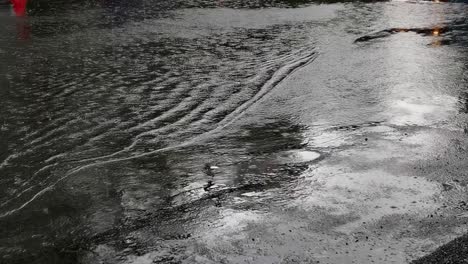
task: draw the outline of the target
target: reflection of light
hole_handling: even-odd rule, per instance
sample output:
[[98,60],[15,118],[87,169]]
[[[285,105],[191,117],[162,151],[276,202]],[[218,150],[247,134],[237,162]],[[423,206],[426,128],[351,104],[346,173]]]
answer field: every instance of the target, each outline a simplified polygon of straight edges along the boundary
[[285,152],[281,152],[278,157],[281,162],[290,163],[296,163],[309,162],[318,159],[320,156],[320,154],[316,152],[310,151],[287,151]]
[[439,47],[443,44],[442,43],[440,39],[437,39],[430,44],[432,47]]
[[402,98],[394,100],[390,103],[391,107],[389,113],[391,116],[390,123],[396,125],[420,125],[431,124],[445,120],[452,114],[457,104],[457,99],[452,96],[446,95],[425,95],[422,91],[418,94],[414,93],[411,94],[416,98]]
[[441,1],[439,0],[434,0],[434,2],[439,3]]
[[439,28],[435,28],[434,30],[433,28],[432,35],[435,36],[439,36],[440,35],[440,31]]

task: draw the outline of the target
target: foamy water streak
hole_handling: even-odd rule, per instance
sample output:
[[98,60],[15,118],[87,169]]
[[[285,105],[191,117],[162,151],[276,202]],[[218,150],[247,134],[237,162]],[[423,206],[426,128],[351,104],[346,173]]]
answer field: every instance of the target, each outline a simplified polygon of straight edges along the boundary
[[[83,170],[112,163],[131,160],[149,156],[155,154],[173,150],[197,144],[213,138],[217,137],[222,130],[232,124],[244,115],[248,110],[250,108],[257,103],[276,87],[279,83],[292,74],[293,72],[310,63],[317,57],[317,52],[313,49],[293,62],[286,65],[280,68],[265,82],[261,88],[253,97],[236,108],[226,116],[212,129],[206,132],[181,143],[151,151],[143,153],[120,158],[112,158],[114,154],[103,156],[95,162],[80,166],[70,170],[54,182],[36,193],[28,200],[17,207],[1,214],[0,218],[3,218],[13,214],[21,210],[37,199],[47,192],[51,190],[58,184],[69,177]],[[136,144],[135,141],[131,145],[115,153],[122,153],[127,150],[129,150]],[[17,196],[9,200],[4,204],[8,203],[20,197],[24,192]]]

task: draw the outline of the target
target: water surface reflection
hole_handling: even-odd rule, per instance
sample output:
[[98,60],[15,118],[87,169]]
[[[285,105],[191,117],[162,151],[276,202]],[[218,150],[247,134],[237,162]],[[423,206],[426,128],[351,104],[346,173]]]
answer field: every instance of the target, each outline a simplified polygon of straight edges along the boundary
[[[1,223],[2,256],[8,262],[112,263],[164,262],[217,263],[222,262],[279,262],[283,260],[300,262],[325,261],[340,263],[349,258],[361,263],[381,257],[399,261],[421,253],[419,246],[431,240],[404,236],[401,227],[438,206],[438,201],[431,200],[440,185],[425,178],[439,180],[436,173],[428,173],[411,163],[435,162],[437,155],[466,124],[466,91],[464,73],[466,66],[466,6],[450,3],[409,3],[393,2],[310,5],[305,1],[141,1],[131,2],[107,1],[81,6],[73,2],[57,4],[53,0],[41,8],[38,1],[30,6],[31,40],[18,44],[11,34],[0,34],[0,86],[0,122]],[[380,228],[393,215],[404,215],[385,236],[402,239],[379,240]],[[3,32],[14,32],[15,19],[1,16]],[[355,236],[366,241],[349,251],[345,247]],[[385,243],[396,247],[387,252],[383,250]],[[296,253],[299,247],[308,255]],[[409,247],[416,253],[404,252]]]

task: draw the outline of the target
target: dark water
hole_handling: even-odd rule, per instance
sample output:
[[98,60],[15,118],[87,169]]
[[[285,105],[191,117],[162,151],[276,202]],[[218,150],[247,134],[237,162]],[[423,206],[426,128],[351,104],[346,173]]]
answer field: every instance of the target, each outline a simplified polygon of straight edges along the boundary
[[[270,190],[290,181],[307,168],[307,163],[325,157],[335,132],[373,126],[385,122],[395,125],[422,126],[449,126],[463,130],[467,109],[466,82],[466,5],[462,3],[407,2],[347,3],[322,4],[306,1],[106,1],[94,2],[32,1],[26,17],[15,17],[6,5],[0,8],[0,250],[4,263],[96,263],[100,259],[106,263],[133,262],[128,256],[141,256],[151,252],[161,252],[157,263],[207,263],[217,251],[210,248],[197,250],[200,259],[189,260],[186,242],[201,221],[219,216],[213,208],[223,207],[223,198],[261,190]],[[302,88],[278,85],[298,71],[315,65],[318,69],[305,76]],[[435,91],[436,97],[416,89],[408,92],[401,82],[412,80]],[[417,101],[398,100],[394,109],[387,103],[401,95],[403,90]],[[249,210],[272,202],[268,199],[247,205]],[[421,75],[418,67],[426,67],[431,76]],[[391,91],[390,87],[400,87],[400,91]],[[412,53],[420,57],[408,60]]]

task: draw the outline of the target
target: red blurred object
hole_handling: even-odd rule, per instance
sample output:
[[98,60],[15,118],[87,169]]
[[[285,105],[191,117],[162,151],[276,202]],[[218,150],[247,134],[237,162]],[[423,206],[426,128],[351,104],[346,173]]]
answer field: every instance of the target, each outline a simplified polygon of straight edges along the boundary
[[13,6],[13,9],[16,16],[24,16],[26,15],[27,1],[29,0],[10,0]]
[[13,11],[14,13],[18,18],[16,21],[17,35],[18,39],[23,40],[29,40],[30,38],[31,31],[31,27],[28,21],[27,16],[27,4],[28,0],[10,0],[11,3],[13,7]]

